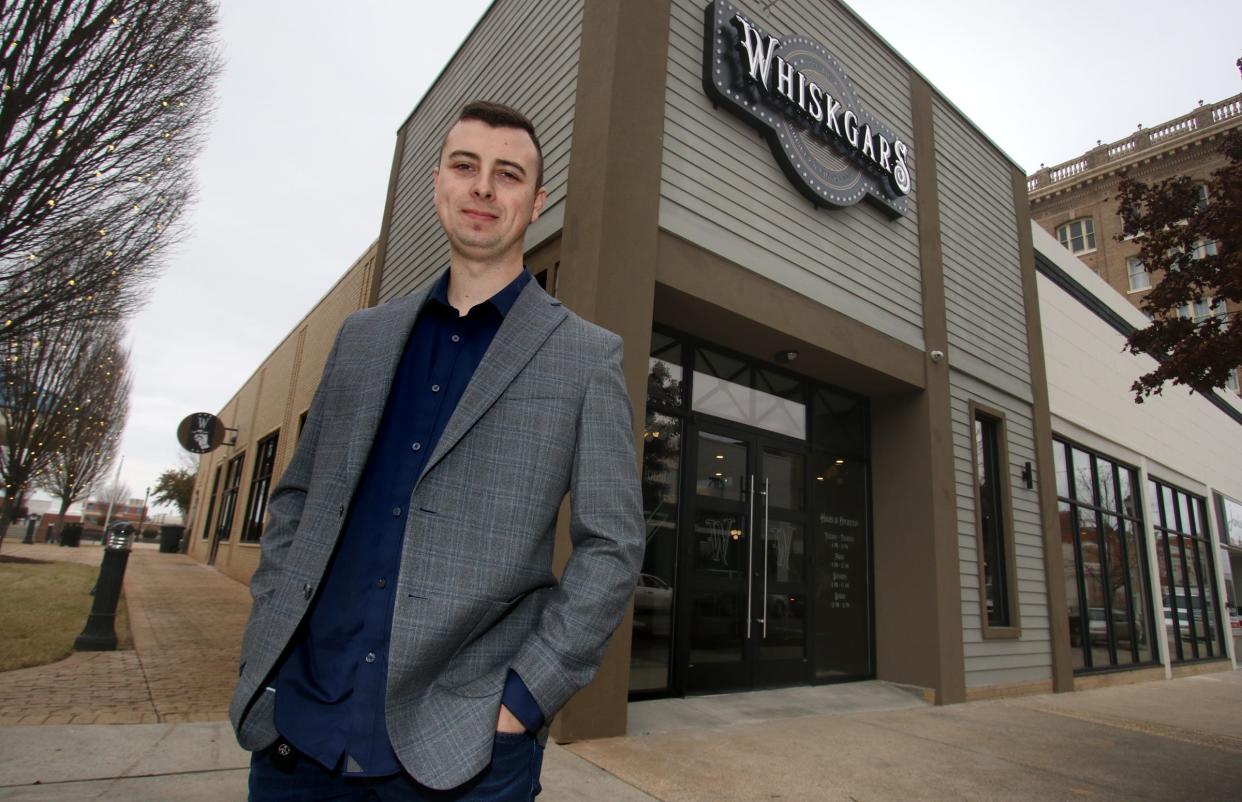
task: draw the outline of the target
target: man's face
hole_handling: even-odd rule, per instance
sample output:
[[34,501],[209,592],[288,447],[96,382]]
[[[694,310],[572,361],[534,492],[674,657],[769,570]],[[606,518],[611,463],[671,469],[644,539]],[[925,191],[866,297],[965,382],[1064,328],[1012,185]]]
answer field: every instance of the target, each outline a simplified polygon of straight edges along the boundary
[[523,129],[503,127],[494,128],[479,120],[461,120],[454,125],[447,136],[433,178],[436,211],[454,254],[479,262],[522,261],[525,229],[537,219],[546,198],[546,191],[537,185],[538,157],[533,141]]

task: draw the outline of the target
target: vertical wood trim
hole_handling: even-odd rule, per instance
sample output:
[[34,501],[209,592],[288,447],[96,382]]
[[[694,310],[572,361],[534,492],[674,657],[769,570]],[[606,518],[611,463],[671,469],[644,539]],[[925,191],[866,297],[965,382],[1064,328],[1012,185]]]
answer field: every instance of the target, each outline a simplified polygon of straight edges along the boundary
[[956,483],[954,470],[950,378],[952,355],[949,348],[938,177],[932,91],[923,77],[911,71],[911,101],[915,138],[920,150],[916,155],[919,206],[918,211],[919,246],[922,281],[924,337],[926,351],[941,350],[946,355],[939,363],[926,359],[927,452],[931,477],[931,514],[929,521],[932,541],[933,599],[937,632],[936,686],[938,704],[965,701],[965,665],[961,613],[961,589],[956,512]]
[[373,267],[366,272],[370,278],[370,287],[359,308],[373,307],[378,303],[380,289],[382,282],[389,237],[402,160],[404,155],[406,133],[404,124],[398,132],[390,174],[379,236],[377,240]]
[[[633,423],[636,449],[641,453],[656,267],[658,260],[658,211],[671,0],[651,0],[639,14],[625,0],[592,0],[584,5],[565,211],[555,292],[568,308],[624,337],[624,374],[636,415]],[[628,614],[610,641],[595,680],[575,696],[555,719],[550,733],[558,742],[625,734],[627,712],[631,619]],[[570,551],[567,514],[559,519],[556,554],[559,566]]]
[[1036,477],[1044,543],[1045,576],[1054,692],[1073,691],[1073,679],[1064,571],[1055,484],[1055,468],[1052,450],[1052,426],[1038,294],[1029,202],[1025,175],[1014,166],[1012,174],[1024,302],[1033,404],[1032,414],[1036,459]]

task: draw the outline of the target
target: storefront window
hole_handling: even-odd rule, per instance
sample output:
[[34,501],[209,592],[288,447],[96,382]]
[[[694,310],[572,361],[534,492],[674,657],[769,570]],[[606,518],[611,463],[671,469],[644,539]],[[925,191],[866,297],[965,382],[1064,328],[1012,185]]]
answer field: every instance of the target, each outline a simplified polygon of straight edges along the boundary
[[1135,470],[1093,452],[1058,440],[1054,442],[1062,549],[1073,666],[1076,672],[1149,664],[1157,658],[1151,646],[1154,638],[1148,598],[1140,509],[1135,494],[1139,479]]
[[1158,499],[1153,520],[1160,563],[1161,594],[1165,628],[1171,662],[1218,658],[1225,655],[1210,535],[1205,528],[1206,518],[1205,499],[1154,479],[1150,483],[1153,498]]
[[677,533],[682,442],[682,424],[681,419],[650,410],[647,415],[642,462],[641,483],[646,525],[646,546],[643,565],[635,592],[630,680],[630,690],[657,690],[668,688],[673,626],[673,591],[675,584]]
[[658,332],[653,332],[651,354],[649,358],[648,393],[648,404],[660,407],[679,408],[684,407],[684,389],[682,344],[677,338]]

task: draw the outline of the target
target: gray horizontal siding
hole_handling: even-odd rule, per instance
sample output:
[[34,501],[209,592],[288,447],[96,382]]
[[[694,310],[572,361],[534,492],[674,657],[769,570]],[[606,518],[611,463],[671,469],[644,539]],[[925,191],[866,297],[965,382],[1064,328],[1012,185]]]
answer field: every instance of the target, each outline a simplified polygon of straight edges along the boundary
[[478,98],[503,101],[528,114],[538,130],[544,153],[544,169],[548,198],[543,215],[548,216],[564,203],[572,134],[583,0],[498,0],[456,54],[404,126],[405,148],[401,155],[379,296],[380,302],[412,293],[447,264],[447,242],[436,218],[432,200],[431,173],[446,128],[465,101]]
[[955,367],[977,376],[1018,397],[1030,399],[1030,372],[1011,165],[943,100],[937,97],[932,103],[941,218],[941,230],[949,344]]
[[[714,109],[702,89],[703,3],[698,0],[674,0],[671,21],[659,224],[664,229],[916,347],[922,348],[922,309],[916,214],[917,188],[911,194],[911,214],[895,221],[866,203],[839,210],[817,209],[788,182],[765,141],[750,127],[726,111]],[[834,3],[793,2],[775,6],[764,17],[748,6],[746,13],[773,35],[800,34],[819,40],[836,56],[856,86],[864,106],[912,143],[909,77],[906,68],[845,10]]]
[[[1031,404],[955,369],[950,374],[953,447],[961,590],[961,611],[967,684],[972,687],[1046,679],[1051,676],[1051,652],[1042,533],[1037,490],[1026,488],[1020,477],[1024,463],[1036,461]],[[1012,499],[1014,556],[1021,638],[985,640],[982,635],[974,473],[972,464],[973,438],[969,404],[973,401],[1004,412],[1008,449],[1006,473]]]

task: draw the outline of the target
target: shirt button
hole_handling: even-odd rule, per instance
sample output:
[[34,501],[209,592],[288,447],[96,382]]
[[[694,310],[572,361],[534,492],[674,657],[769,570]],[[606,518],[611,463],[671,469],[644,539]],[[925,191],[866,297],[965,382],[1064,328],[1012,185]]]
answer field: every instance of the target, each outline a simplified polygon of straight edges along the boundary
[[400,517],[401,513],[401,508],[399,507],[394,507],[392,511],[393,516],[396,517]]
[[439,392],[440,388],[439,384],[434,384],[431,386],[431,390],[434,394],[435,393]]
[[377,580],[377,587],[382,589],[386,587],[386,579],[381,578]]
[[365,657],[365,661],[368,663],[372,663],[376,660],[376,656],[373,652],[369,652]]
[[454,333],[451,337],[451,341],[457,344],[460,340],[460,336]]
[[421,443],[419,442],[414,442],[411,447],[413,451],[417,452],[417,451],[421,450]]

